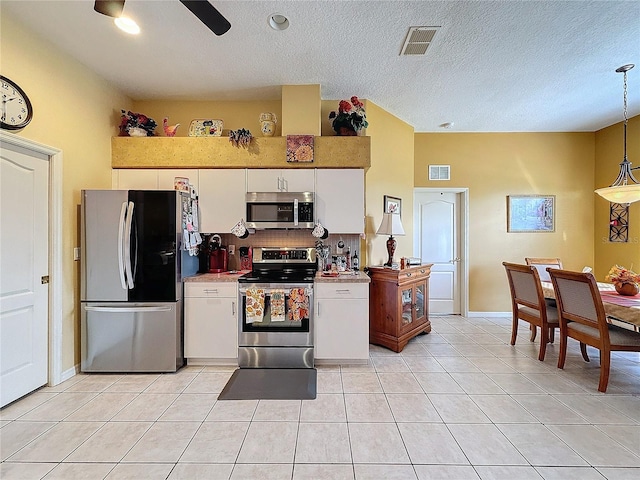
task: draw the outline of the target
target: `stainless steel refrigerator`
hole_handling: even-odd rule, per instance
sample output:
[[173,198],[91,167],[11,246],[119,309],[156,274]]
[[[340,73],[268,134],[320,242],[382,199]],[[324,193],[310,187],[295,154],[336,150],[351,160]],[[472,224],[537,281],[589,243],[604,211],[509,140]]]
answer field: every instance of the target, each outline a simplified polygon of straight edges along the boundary
[[87,372],[174,372],[184,364],[183,345],[183,322],[182,277],[196,273],[199,261],[182,248],[191,205],[190,195],[178,191],[82,190],[81,210],[81,370]]

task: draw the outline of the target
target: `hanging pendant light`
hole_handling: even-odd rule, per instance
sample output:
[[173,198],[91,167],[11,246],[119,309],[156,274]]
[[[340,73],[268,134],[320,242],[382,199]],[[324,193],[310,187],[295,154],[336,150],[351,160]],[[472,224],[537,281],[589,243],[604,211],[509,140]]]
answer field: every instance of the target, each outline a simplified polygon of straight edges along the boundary
[[633,68],[635,64],[627,64],[616,69],[616,72],[624,74],[624,93],[623,97],[624,103],[624,125],[623,123],[624,153],[623,160],[620,164],[620,171],[617,178],[611,186],[595,190],[595,192],[610,202],[622,204],[628,204],[633,202],[640,201],[640,183],[633,175],[632,171],[640,167],[631,168],[631,162],[628,161],[627,154],[627,125],[628,121],[627,114],[627,72]]

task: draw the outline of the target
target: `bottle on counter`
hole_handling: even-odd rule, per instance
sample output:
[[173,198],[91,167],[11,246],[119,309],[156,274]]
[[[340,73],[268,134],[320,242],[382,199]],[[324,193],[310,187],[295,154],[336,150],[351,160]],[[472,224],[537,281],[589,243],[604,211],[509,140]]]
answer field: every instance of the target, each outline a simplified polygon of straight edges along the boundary
[[354,271],[358,271],[359,269],[359,260],[356,252],[355,251],[351,262],[352,266],[352,268]]
[[352,269],[351,264],[351,258],[350,251],[349,247],[347,247],[345,253],[346,261],[346,265],[345,267],[346,271],[350,271]]

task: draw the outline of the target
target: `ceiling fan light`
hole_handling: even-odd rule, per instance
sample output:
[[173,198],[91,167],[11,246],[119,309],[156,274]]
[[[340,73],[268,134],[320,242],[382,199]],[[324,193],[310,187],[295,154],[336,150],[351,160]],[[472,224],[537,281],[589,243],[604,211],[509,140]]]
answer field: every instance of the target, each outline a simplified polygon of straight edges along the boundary
[[135,35],[140,33],[140,28],[135,21],[130,18],[126,17],[120,17],[115,19],[114,18],[114,22],[118,28],[127,33]]
[[623,185],[606,187],[595,190],[596,193],[612,203],[626,204],[640,201],[640,184],[632,184],[630,185]]
[[272,29],[281,31],[287,29],[290,25],[289,21],[286,16],[276,13],[269,16],[268,23]]

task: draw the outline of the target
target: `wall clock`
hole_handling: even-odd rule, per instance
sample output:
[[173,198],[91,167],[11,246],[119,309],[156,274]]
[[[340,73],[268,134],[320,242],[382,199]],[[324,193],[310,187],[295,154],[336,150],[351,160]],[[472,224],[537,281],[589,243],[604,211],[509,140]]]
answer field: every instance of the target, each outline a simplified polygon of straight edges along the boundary
[[16,130],[24,128],[31,120],[33,115],[33,109],[30,101],[25,92],[14,82],[6,77],[0,75],[1,108],[0,115],[0,129]]

